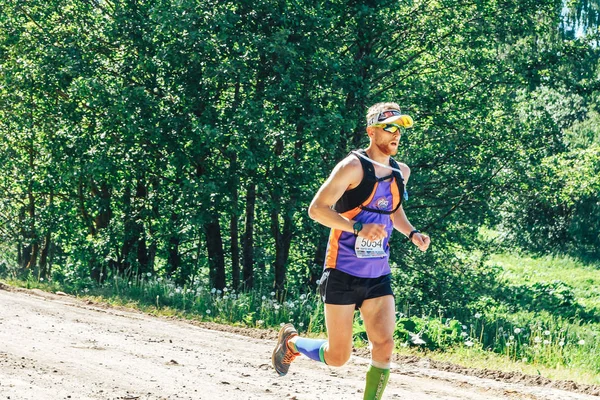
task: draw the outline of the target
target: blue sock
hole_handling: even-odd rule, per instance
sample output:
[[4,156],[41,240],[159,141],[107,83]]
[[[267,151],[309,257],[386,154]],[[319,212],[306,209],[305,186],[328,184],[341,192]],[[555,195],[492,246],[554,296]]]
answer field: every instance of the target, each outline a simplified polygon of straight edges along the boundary
[[294,338],[294,346],[298,352],[316,361],[320,361],[325,363],[324,356],[324,347],[327,343],[327,340],[323,339],[311,339],[299,337]]

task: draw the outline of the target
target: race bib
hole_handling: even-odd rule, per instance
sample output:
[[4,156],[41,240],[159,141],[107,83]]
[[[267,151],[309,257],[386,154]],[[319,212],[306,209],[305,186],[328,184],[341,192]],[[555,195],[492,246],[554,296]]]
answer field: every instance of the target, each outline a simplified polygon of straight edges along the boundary
[[383,247],[384,239],[373,241],[367,239],[362,237],[357,237],[355,243],[355,253],[358,258],[379,258],[387,256],[386,252],[385,252]]

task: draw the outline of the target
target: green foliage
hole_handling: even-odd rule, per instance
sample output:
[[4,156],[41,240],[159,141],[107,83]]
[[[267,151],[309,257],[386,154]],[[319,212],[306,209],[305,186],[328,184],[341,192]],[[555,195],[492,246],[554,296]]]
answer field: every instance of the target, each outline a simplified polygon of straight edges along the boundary
[[[160,276],[185,289],[198,280],[219,290],[273,292],[284,302],[286,290],[313,292],[320,273],[327,230],[308,219],[306,207],[333,167],[350,149],[366,145],[364,113],[376,101],[396,100],[417,122],[404,138],[397,158],[411,166],[410,197],[404,207],[412,223],[433,238],[432,250],[423,256],[393,236],[391,259],[400,307],[406,315],[466,315],[497,286],[498,270],[485,264],[489,244],[477,235],[482,225],[502,227],[508,242],[542,252],[565,251],[591,258],[598,256],[598,142],[598,36],[569,34],[573,21],[594,27],[593,8],[586,2],[564,4],[554,1],[487,1],[449,6],[438,1],[394,2],[304,2],[276,1],[80,2],[66,0],[16,2],[1,0],[0,63],[0,158],[0,256],[26,275],[53,280],[80,290],[108,282]],[[563,303],[569,311],[568,287],[525,287],[529,299],[537,311]],[[263,318],[249,306],[234,314],[245,322]],[[185,297],[165,300],[190,307],[195,302]],[[290,310],[278,310],[277,316],[291,318]]]

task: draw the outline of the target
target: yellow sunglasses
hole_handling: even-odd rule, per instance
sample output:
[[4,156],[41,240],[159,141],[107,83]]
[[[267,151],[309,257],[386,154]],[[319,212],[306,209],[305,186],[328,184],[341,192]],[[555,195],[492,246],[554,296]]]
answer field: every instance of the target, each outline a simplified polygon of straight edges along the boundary
[[376,124],[372,126],[381,128],[385,131],[393,134],[399,131],[401,132],[399,133],[403,133],[404,128],[401,126],[397,124]]

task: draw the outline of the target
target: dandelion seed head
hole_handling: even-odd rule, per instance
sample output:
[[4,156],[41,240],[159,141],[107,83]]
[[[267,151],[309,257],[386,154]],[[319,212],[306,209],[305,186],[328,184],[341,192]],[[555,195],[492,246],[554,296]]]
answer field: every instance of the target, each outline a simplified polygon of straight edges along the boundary
[[548,330],[545,330],[544,333],[545,336],[548,336],[552,333]]
[[582,339],[578,341],[578,345],[585,345],[585,340]]
[[514,333],[518,335],[519,334],[523,331],[519,328],[515,328],[514,331]]
[[478,312],[473,316],[477,319],[481,318],[482,314]]
[[474,344],[475,343],[470,340],[467,341],[465,341],[465,345],[469,347],[472,347]]

